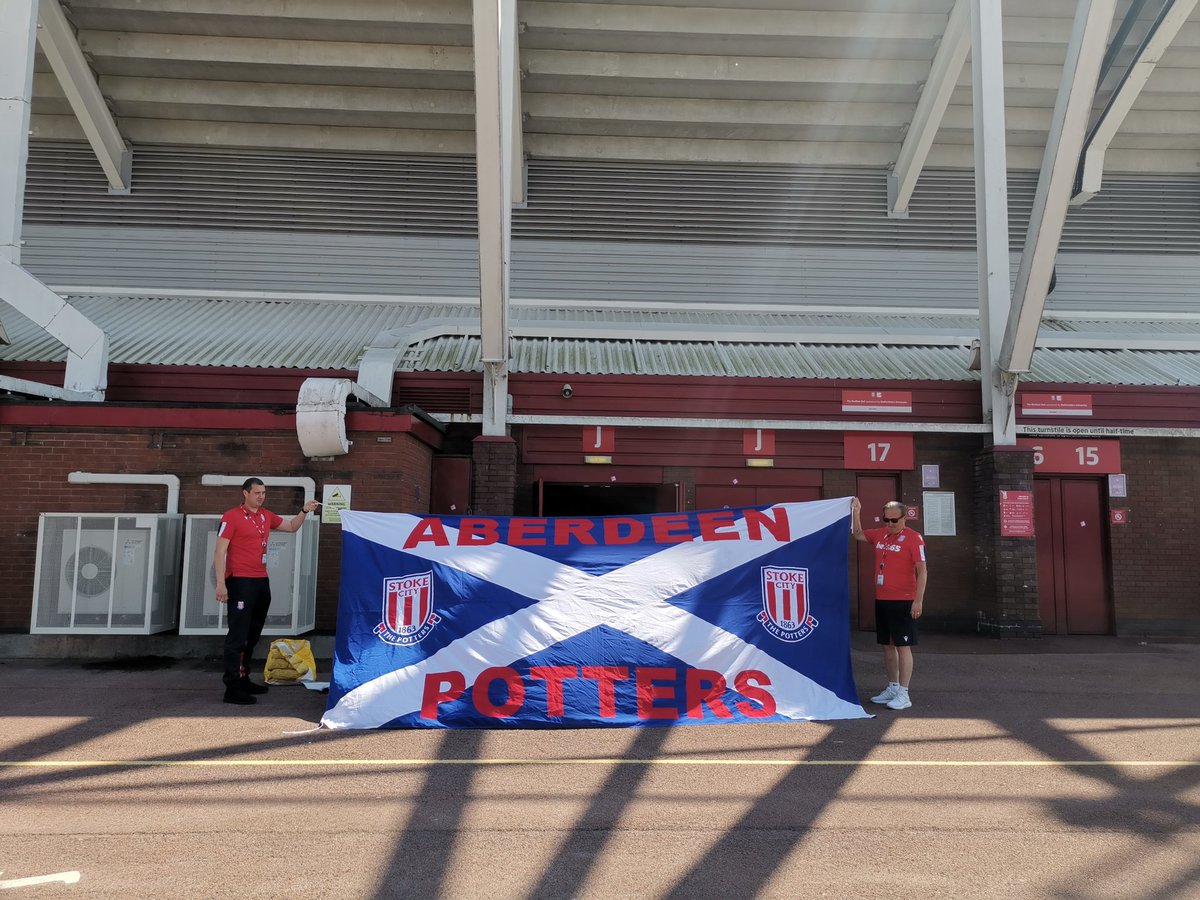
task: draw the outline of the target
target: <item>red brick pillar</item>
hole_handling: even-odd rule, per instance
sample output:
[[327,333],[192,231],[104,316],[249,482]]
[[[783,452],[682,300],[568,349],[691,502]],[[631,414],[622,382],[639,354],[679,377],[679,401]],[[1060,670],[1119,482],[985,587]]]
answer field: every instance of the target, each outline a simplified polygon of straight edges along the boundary
[[977,528],[976,557],[976,585],[978,606],[981,613],[980,631],[1002,637],[1041,637],[1041,628],[1037,575],[1036,539],[1029,537],[1003,537],[1000,533],[999,490],[1033,491],[1033,453],[1031,449],[1011,447],[988,447],[976,456],[974,468],[975,494],[974,508]]
[[505,516],[513,516],[516,483],[518,455],[516,442],[512,437],[480,435],[472,441],[473,471],[472,498],[472,513]]

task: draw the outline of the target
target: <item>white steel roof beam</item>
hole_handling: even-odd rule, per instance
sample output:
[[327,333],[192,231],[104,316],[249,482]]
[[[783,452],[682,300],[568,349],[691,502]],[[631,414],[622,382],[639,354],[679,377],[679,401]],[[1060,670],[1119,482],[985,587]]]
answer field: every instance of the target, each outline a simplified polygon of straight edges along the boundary
[[7,260],[0,260],[0,297],[66,347],[68,352],[67,356],[64,388],[79,395],[76,399],[102,400],[107,383],[108,337],[97,325],[18,265]]
[[1001,0],[971,0],[972,74],[976,240],[980,322],[981,398],[985,421],[990,419],[993,442],[998,445],[1015,445],[1015,433],[1007,415],[1005,394],[998,375],[998,342],[1010,307],[1007,174]]
[[521,81],[520,54],[520,35],[523,29],[521,24],[516,21],[516,0],[511,0],[512,14],[502,19],[502,28],[512,29],[512,35],[502,34],[502,46],[511,45],[511,88],[512,100],[510,110],[510,124],[509,131],[511,139],[510,158],[510,201],[513,206],[523,208],[527,206],[526,197],[527,171],[525,161],[523,134],[523,122],[524,118]]
[[36,27],[36,3],[32,0],[0,0],[0,19],[4,24],[0,31],[0,256],[4,261],[19,262],[32,91],[32,77]]
[[119,13],[131,12],[146,16],[179,15],[191,17],[209,17],[253,19],[268,17],[274,20],[299,20],[305,23],[351,22],[438,25],[466,27],[470,24],[467,10],[462,4],[436,0],[356,0],[352,2],[331,3],[327,0],[290,0],[265,4],[250,4],[233,0],[87,0],[86,6],[98,16],[110,18]]
[[38,19],[38,41],[50,64],[82,129],[95,153],[108,181],[110,193],[129,194],[132,155],[101,92],[95,76],[81,48],[71,25],[57,0],[40,0]]
[[1101,190],[1105,155],[1109,146],[1164,53],[1196,7],[1198,0],[1167,0],[1126,71],[1119,85],[1113,92],[1100,116],[1086,137],[1076,176],[1075,194],[1070,203],[1076,205],[1084,203]]
[[607,36],[615,43],[627,40],[630,36],[646,34],[669,41],[673,38],[690,37],[806,39],[903,40],[929,40],[937,37],[944,22],[938,12],[898,12],[838,11],[835,5],[826,9],[801,10],[754,8],[766,4],[740,4],[735,0],[728,0],[724,8],[705,3],[702,10],[691,4],[669,5],[649,3],[638,5],[588,2],[582,3],[522,0],[521,11],[531,34],[546,33],[557,37],[583,35],[590,37]]
[[480,285],[480,318],[482,361],[485,371],[483,435],[500,436],[507,434],[507,370],[509,354],[509,272],[511,237],[514,76],[516,47],[516,0],[473,0],[474,70],[476,106],[476,152]]
[[[444,121],[468,131],[473,125],[473,95],[467,90],[414,89],[344,85],[321,85],[280,82],[251,82],[135,76],[104,76],[105,92],[139,117],[154,113],[169,115],[175,110],[191,111],[208,108],[226,113],[261,107],[288,111],[290,121],[305,111],[326,110],[336,113],[369,116],[368,122],[382,126],[385,114],[406,120],[417,117]],[[52,97],[57,93],[56,82],[51,74],[34,74],[35,96]]]
[[0,89],[0,298],[68,348],[64,393],[72,399],[102,400],[107,378],[108,339],[102,329],[19,266],[23,206],[28,150],[28,137],[36,27],[36,0],[0,0]]
[[970,47],[970,33],[967,0],[956,0],[947,22],[945,30],[895,164],[887,180],[889,217],[908,218],[908,204],[961,73]]
[[1076,168],[1095,94],[1099,72],[1115,8],[1115,0],[1079,0],[1074,31],[1069,45],[1025,242],[1014,288],[1013,301],[1001,348],[999,367],[1004,372],[1014,374],[1029,371],[1066,216]]
[[[471,51],[469,47],[430,45],[373,44],[348,41],[304,40],[222,36],[202,37],[185,34],[158,34],[93,31],[85,33],[81,42],[82,49],[93,58],[136,65],[140,70],[152,65],[167,76],[190,64],[208,63],[214,73],[228,72],[230,67],[248,65],[277,74],[281,81],[293,67],[303,72],[372,70],[391,73],[411,73],[430,77],[451,88],[457,88],[457,83],[446,83],[454,76],[466,76],[471,73]],[[189,77],[195,77],[193,70],[188,70]]]

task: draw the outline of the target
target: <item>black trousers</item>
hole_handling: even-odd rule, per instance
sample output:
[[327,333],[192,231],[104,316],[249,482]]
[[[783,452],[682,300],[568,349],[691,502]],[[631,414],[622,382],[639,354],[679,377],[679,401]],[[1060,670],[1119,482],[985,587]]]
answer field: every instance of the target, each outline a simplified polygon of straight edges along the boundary
[[261,636],[271,601],[269,578],[227,577],[226,582],[228,593],[227,612],[228,632],[224,642],[224,667],[223,682],[229,687],[248,675],[255,648]]

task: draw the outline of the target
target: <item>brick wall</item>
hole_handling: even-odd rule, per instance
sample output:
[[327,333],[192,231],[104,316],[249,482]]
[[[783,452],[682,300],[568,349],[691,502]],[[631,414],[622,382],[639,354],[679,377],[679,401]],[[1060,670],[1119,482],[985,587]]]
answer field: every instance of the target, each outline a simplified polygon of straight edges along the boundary
[[[160,486],[122,485],[76,485],[66,482],[69,472],[174,474],[181,479],[180,514],[219,514],[241,501],[238,487],[209,487],[199,484],[203,474],[311,477],[317,482],[318,498],[323,483],[351,484],[353,508],[378,511],[428,511],[431,448],[407,433],[354,433],[351,454],[320,463],[303,458],[294,431],[224,433],[179,431],[168,433],[126,430],[8,427],[0,427],[0,473],[6,486],[6,515],[0,527],[0,550],[6,563],[0,570],[0,631],[28,632],[31,613],[39,512],[163,512],[167,490]],[[336,526],[321,526],[316,628],[331,631],[335,623],[341,552],[341,529]],[[287,518],[299,510],[303,497],[299,488],[270,487],[267,506]]]
[[1122,438],[1122,466],[1127,477],[1128,498],[1108,498],[1108,506],[1129,510],[1129,525],[1110,527],[1115,623],[1118,635],[1177,635],[1200,636],[1200,554],[1196,534],[1197,505],[1200,501],[1200,440],[1172,438]]
[[473,466],[472,513],[502,516],[511,516],[514,512],[518,456],[517,443],[513,438],[498,436],[481,436],[472,441]]
[[[292,430],[233,433],[2,426],[0,468],[5,477],[7,514],[0,528],[0,547],[6,564],[0,571],[0,631],[23,632],[29,628],[39,512],[59,511],[100,512],[159,512],[166,506],[163,486],[68,484],[69,471],[167,473],[181,477],[181,513],[220,513],[240,500],[238,489],[201,486],[200,476],[210,473],[312,477],[318,483],[350,483],[356,510],[425,512],[429,509],[431,448],[408,433],[354,433],[351,454],[320,463],[303,458]],[[942,491],[955,495],[957,535],[927,537],[930,577],[925,616],[929,631],[973,631],[980,611],[993,623],[1013,626],[1002,633],[1036,633],[1037,605],[1035,541],[999,537],[996,490],[1031,488],[1031,460],[1026,452],[980,453],[978,436],[951,434],[917,435],[915,469],[900,473],[902,500],[922,507],[921,464],[939,465]],[[1200,440],[1172,438],[1122,438],[1122,456],[1130,497],[1109,499],[1108,506],[1129,509],[1130,525],[1109,528],[1116,631],[1128,635],[1200,635],[1200,562],[1191,525],[1200,495]],[[531,514],[533,493],[529,466],[518,466],[517,445],[509,441],[470,442],[464,436],[459,449],[470,447],[477,467],[474,500],[476,512]],[[335,627],[341,547],[340,528],[324,526],[321,539],[316,627],[327,632]],[[824,469],[822,491],[827,498],[854,494],[856,472]],[[269,506],[285,516],[300,508],[301,490],[275,487],[270,490]],[[693,508],[694,471],[677,465],[663,471],[663,481],[683,484],[685,508]],[[858,610],[857,583],[851,572],[851,611]],[[924,510],[915,528],[926,531]]]
[[999,490],[1033,491],[1033,454],[1031,450],[1010,448],[985,448],[974,457],[974,491],[973,516],[976,527],[975,553],[976,567],[976,586],[983,615],[983,631],[1002,637],[1038,637],[1041,633],[1037,572],[1037,545],[1033,537],[1004,537],[1000,535]]

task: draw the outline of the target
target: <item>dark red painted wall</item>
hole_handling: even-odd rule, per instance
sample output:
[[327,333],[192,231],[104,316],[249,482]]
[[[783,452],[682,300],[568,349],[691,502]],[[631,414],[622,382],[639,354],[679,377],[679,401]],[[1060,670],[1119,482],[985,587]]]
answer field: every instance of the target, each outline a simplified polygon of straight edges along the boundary
[[[1200,388],[1188,387],[1157,387],[1149,386],[1032,384],[1023,386],[1018,393],[1018,424],[1052,426],[1053,425],[1160,428],[1200,428]],[[1088,394],[1092,396],[1093,414],[1089,417],[1074,416],[1064,417],[1028,416],[1020,413],[1020,396],[1025,393],[1041,394],[1056,393]]]
[[[851,380],[792,380],[757,378],[710,378],[540,374],[517,373],[509,377],[516,415],[554,415],[871,421],[889,418],[880,414],[843,414],[840,390],[879,386],[912,393],[914,411],[903,419],[930,422],[980,423],[981,417],[980,386],[975,382],[878,382]],[[107,399],[113,402],[265,404],[294,407],[301,382],[308,377],[356,377],[351,371],[238,369],[217,367],[111,365]],[[1019,393],[1087,393],[1093,396],[1094,412],[1091,417],[1055,418],[1018,416],[1019,423],[1034,425],[1068,424],[1113,427],[1200,427],[1200,387],[1179,387],[1025,384]],[[398,373],[394,381],[393,406],[413,404],[433,413],[480,413],[482,409],[482,377],[475,373]],[[0,369],[5,374],[58,386],[63,383],[62,364],[5,363]],[[574,390],[570,399],[562,397],[562,386],[569,382]]]

